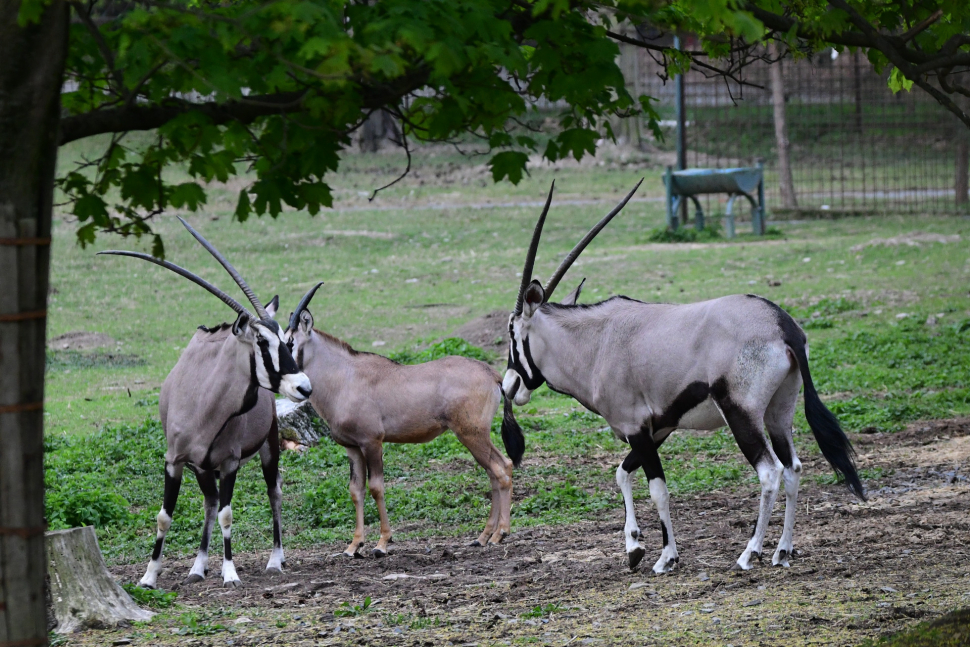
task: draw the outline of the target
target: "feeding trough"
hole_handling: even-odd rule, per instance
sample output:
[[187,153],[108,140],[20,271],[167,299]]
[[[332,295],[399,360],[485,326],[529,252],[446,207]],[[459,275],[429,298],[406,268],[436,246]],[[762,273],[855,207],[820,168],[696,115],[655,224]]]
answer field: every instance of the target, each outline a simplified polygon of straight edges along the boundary
[[743,196],[750,202],[752,209],[752,222],[754,234],[764,235],[765,223],[763,166],[760,162],[758,166],[722,169],[690,169],[675,171],[668,165],[665,175],[667,219],[670,229],[676,229],[679,225],[677,214],[684,199],[690,199],[695,205],[695,226],[698,231],[704,229],[704,213],[696,195],[724,193],[729,195],[725,211],[726,233],[729,238],[735,235],[733,208],[736,198]]

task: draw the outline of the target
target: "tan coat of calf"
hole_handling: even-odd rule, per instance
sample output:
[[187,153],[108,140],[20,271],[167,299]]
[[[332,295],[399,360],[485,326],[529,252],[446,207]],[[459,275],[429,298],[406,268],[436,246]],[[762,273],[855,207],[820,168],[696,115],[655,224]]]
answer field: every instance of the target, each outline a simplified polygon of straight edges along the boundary
[[[489,475],[492,493],[491,512],[483,532],[474,543],[478,545],[497,544],[510,532],[510,518],[513,462],[501,454],[490,439],[491,423],[502,401],[501,378],[489,365],[473,359],[453,356],[418,365],[402,365],[378,355],[356,351],[343,341],[313,328],[313,318],[302,302],[284,335],[299,365],[313,384],[312,405],[330,426],[333,440],[346,448],[350,462],[350,492],[356,508],[356,528],[353,539],[344,553],[354,556],[365,541],[364,502],[365,480],[377,505],[380,517],[380,539],[373,552],[378,557],[385,556],[391,533],[384,497],[382,443],[426,443],[451,429]],[[510,443],[507,429],[502,427],[507,449],[516,463],[521,457],[522,439],[520,430],[514,425],[518,443]]]

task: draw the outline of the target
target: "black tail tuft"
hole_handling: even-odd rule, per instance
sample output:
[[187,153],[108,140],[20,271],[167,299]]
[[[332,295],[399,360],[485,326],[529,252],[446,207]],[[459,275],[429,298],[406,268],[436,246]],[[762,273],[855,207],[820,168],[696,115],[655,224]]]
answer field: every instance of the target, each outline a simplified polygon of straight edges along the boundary
[[822,402],[814,386],[809,370],[804,344],[790,345],[797,359],[804,384],[806,419],[823,454],[838,476],[842,477],[851,491],[861,500],[866,501],[865,492],[853,460],[855,452],[849,440],[842,429],[836,417]]
[[511,399],[503,394],[504,404],[503,420],[501,428],[501,432],[503,441],[507,455],[512,461],[515,467],[520,467],[525,447],[524,437],[521,429],[514,416],[513,407]]

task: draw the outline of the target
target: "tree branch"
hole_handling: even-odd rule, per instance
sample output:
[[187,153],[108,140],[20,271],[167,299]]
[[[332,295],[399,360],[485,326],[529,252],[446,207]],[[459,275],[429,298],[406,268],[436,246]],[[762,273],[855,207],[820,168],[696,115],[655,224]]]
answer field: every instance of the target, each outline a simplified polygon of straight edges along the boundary
[[939,90],[926,81],[916,67],[906,60],[887,38],[881,34],[860,14],[843,0],[829,0],[830,5],[845,12],[849,17],[850,21],[872,42],[871,46],[877,49],[908,78],[934,98],[962,121],[966,125],[970,128],[970,116],[964,111],[945,93]]

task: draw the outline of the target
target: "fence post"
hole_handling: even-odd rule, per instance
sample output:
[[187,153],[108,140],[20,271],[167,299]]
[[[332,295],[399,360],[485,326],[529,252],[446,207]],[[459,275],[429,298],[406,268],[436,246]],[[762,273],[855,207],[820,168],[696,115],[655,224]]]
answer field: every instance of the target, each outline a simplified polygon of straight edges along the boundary
[[785,108],[785,99],[782,64],[780,49],[774,40],[768,46],[770,59],[776,61],[769,65],[774,119],[774,126],[778,159],[778,169],[780,190],[783,206],[790,209],[798,206],[793,183],[790,158],[790,143],[788,137]]

